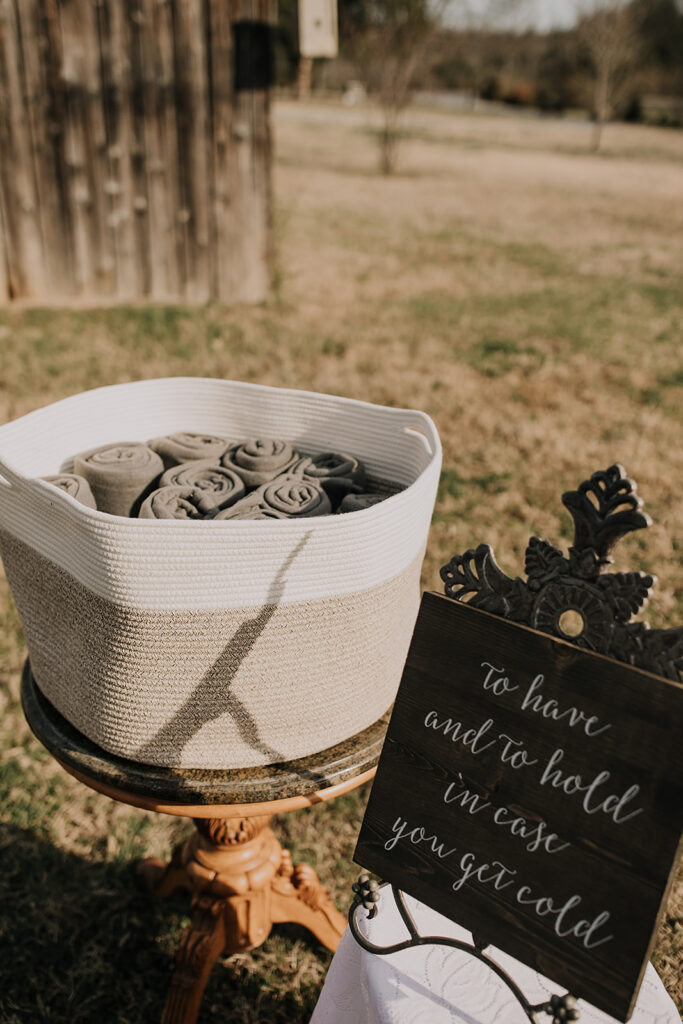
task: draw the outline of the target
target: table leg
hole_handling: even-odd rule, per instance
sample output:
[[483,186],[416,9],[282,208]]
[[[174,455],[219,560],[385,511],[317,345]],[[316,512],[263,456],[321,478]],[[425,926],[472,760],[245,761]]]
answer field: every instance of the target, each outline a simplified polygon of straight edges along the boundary
[[206,982],[217,957],[254,948],[265,941],[274,923],[295,922],[307,928],[330,950],[335,950],[347,921],[333,905],[329,892],[321,884],[314,870],[307,865],[293,865],[289,852],[282,848],[269,826],[271,815],[239,818],[195,819],[196,832],[176,848],[168,865],[154,858],[142,862],[138,869],[140,876],[155,895],[165,897],[182,888],[193,893],[191,922],[184,934],[178,954],[162,1024],[195,1024]]
[[312,932],[320,942],[330,950],[335,951],[346,925],[346,920],[333,904],[329,891],[322,886],[313,868],[305,864],[293,866],[288,849],[281,849],[282,858],[279,870],[271,883],[271,918],[273,923],[291,922],[300,924]]
[[192,1024],[196,1021],[205,987],[213,965],[225,948],[226,939],[222,901],[199,895],[193,899],[191,921],[184,933],[176,957],[173,975],[162,1018],[162,1024]]

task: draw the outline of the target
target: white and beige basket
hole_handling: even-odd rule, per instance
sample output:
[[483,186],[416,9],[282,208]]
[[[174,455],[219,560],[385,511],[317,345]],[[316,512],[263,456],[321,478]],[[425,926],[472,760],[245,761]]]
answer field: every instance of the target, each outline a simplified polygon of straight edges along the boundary
[[[247,767],[303,757],[342,741],[372,723],[392,704],[417,613],[420,572],[439,475],[441,452],[437,431],[427,415],[325,395],[202,378],[170,378],[103,387],[60,401],[0,427],[0,551],[24,630],[34,675],[45,696],[81,732],[109,752],[150,764],[203,768]],[[117,440],[145,440],[181,429],[240,438],[257,435],[284,437],[309,452],[346,449],[364,460],[372,477],[393,481],[405,489],[368,509],[338,516],[286,521],[195,521],[124,519],[90,509],[37,477],[55,473],[66,458],[79,451]]]

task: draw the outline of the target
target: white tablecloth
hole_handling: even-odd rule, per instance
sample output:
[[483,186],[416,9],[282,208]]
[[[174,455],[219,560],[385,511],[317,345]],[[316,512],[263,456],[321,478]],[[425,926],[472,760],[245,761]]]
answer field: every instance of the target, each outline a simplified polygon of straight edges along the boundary
[[[385,956],[366,953],[356,942],[347,927],[331,965],[310,1024],[528,1024],[527,1017],[502,980],[484,964],[469,954],[444,946],[424,946]],[[679,1014],[652,966],[648,965],[630,1024],[680,1024]],[[377,917],[369,921],[364,910],[358,911],[358,920],[365,935],[376,945],[390,945],[409,937],[397,910],[390,887],[384,887]],[[563,994],[564,989],[508,955],[490,946],[487,951],[512,977],[532,1004],[545,1002],[553,994]],[[408,896],[407,903],[421,935],[442,935],[470,942],[472,937],[462,928]],[[580,1024],[614,1024],[614,1018],[579,1000]],[[551,1020],[539,1013],[539,1022]]]

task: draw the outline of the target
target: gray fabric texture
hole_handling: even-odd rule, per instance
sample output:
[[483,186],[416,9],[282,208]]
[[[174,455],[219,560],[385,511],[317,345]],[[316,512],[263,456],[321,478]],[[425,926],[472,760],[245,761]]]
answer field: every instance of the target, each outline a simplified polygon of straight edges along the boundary
[[121,442],[100,447],[74,456],[74,472],[88,481],[99,510],[115,515],[126,516],[134,515],[139,504],[153,487],[163,471],[163,464],[159,455],[144,444],[133,442]]
[[148,446],[158,453],[162,458],[165,469],[188,461],[210,459],[217,462],[230,445],[229,439],[209,434],[186,432],[179,432],[174,434],[152,439],[148,442]]
[[42,479],[65,491],[81,503],[93,509],[97,507],[96,502],[88,482],[84,477],[71,473],[62,473],[60,474],[47,476]]

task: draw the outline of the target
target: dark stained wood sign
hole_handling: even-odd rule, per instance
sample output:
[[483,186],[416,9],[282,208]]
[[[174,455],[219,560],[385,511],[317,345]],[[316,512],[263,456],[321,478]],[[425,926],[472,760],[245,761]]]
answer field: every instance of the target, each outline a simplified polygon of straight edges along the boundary
[[679,847],[683,801],[683,685],[439,595],[424,596],[355,855],[357,862],[573,992],[623,1021],[629,1018],[663,908]]

